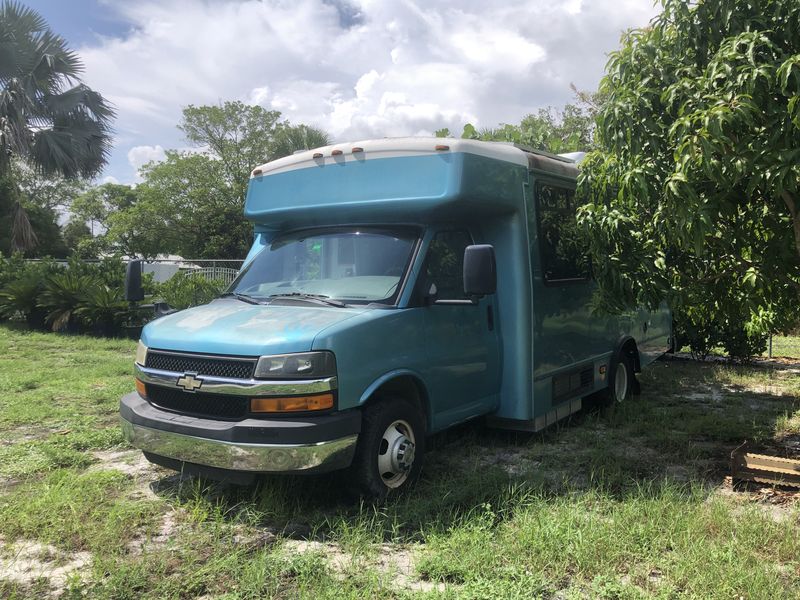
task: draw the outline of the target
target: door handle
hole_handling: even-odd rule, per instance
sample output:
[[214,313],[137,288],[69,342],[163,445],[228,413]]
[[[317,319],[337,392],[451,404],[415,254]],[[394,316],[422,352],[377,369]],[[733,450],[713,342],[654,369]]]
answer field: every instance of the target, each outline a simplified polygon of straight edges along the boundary
[[494,330],[494,319],[492,305],[490,304],[488,305],[487,306],[487,322],[489,332]]

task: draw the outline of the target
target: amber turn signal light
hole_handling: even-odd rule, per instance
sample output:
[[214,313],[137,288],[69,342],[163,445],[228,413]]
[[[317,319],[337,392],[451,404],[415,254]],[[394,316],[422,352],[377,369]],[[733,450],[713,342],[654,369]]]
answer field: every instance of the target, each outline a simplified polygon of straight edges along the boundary
[[310,396],[284,397],[262,398],[252,398],[250,404],[252,413],[270,413],[291,412],[324,410],[332,408],[334,404],[333,394],[328,393]]
[[135,384],[136,390],[140,396],[144,399],[147,399],[147,393],[145,383],[138,379],[135,379]]

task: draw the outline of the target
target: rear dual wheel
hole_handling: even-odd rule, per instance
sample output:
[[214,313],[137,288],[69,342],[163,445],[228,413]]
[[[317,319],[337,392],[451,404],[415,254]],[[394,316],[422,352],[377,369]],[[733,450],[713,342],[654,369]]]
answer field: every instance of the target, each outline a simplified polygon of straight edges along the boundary
[[611,366],[609,382],[609,395],[612,401],[617,402],[622,402],[628,398],[632,393],[635,386],[633,362],[629,354],[623,352],[619,354]]
[[379,501],[409,486],[418,476],[421,468],[425,442],[424,422],[419,410],[411,403],[403,399],[394,399],[388,398],[367,406],[364,410],[361,430],[351,471],[352,484],[359,494]]

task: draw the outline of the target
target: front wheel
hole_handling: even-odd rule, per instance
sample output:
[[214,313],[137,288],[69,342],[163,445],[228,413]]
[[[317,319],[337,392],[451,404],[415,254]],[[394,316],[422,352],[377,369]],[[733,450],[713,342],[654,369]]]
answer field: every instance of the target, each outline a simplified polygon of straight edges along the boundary
[[353,483],[358,493],[374,499],[381,500],[391,493],[406,487],[418,477],[421,468],[424,451],[425,435],[422,414],[410,403],[401,399],[386,399],[365,407],[355,456],[351,469]]

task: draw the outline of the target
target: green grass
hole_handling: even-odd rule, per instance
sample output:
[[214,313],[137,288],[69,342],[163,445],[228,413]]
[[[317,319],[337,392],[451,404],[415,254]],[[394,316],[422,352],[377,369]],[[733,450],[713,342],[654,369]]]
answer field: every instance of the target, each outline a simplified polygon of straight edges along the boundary
[[[643,394],[622,405],[593,404],[569,421],[537,435],[492,431],[475,422],[433,438],[422,479],[412,491],[381,506],[354,503],[342,493],[341,476],[270,477],[249,488],[222,487],[134,463],[131,470],[101,462],[101,451],[125,451],[115,418],[119,398],[130,389],[134,342],[28,333],[0,327],[0,494],[0,565],[12,555],[14,542],[37,541],[54,547],[65,556],[88,551],[92,561],[62,584],[64,598],[190,598],[204,595],[227,598],[361,598],[365,597],[524,598],[779,598],[800,597],[800,513],[796,507],[767,504],[756,490],[732,490],[726,482],[730,449],[747,439],[768,450],[783,451],[800,437],[800,379],[795,372],[674,361],[656,363],[640,376]],[[0,597],[27,598],[47,594],[48,581],[5,581],[0,567]],[[138,452],[123,454],[136,463]]]

